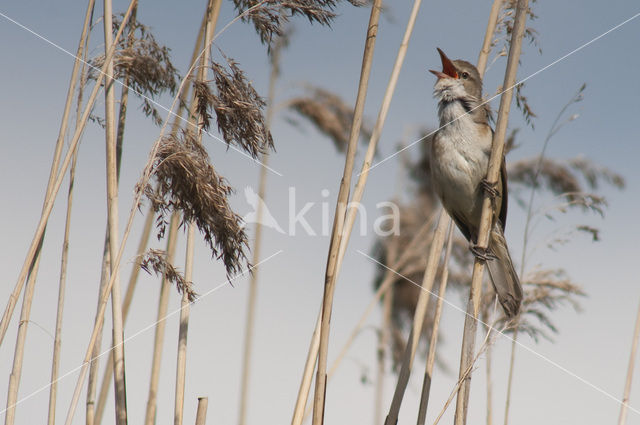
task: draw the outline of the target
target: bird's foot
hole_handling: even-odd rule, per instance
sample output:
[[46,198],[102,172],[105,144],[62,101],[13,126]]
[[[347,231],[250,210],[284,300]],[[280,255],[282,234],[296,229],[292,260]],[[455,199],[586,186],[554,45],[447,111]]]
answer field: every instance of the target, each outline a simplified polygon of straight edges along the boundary
[[490,182],[485,178],[480,181],[480,185],[487,194],[488,194],[492,201],[495,201],[496,198],[500,196],[500,195],[497,189],[497,182]]
[[474,255],[477,258],[483,261],[488,261],[493,260],[498,258],[490,249],[485,247],[481,247],[476,244],[471,243],[470,246],[470,250]]

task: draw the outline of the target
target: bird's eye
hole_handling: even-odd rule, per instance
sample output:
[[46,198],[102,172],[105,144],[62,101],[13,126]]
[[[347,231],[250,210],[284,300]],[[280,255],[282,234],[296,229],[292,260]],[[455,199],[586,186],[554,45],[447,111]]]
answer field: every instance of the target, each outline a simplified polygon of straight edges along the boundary
[[468,80],[469,74],[468,72],[467,72],[462,72],[461,75],[462,78],[466,80],[467,78]]

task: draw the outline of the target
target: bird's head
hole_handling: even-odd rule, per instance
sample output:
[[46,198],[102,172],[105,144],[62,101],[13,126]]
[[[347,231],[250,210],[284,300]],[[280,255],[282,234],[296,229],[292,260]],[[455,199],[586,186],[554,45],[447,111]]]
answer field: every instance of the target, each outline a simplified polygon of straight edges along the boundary
[[468,62],[463,60],[457,60],[451,61],[442,50],[438,48],[442,64],[442,71],[429,70],[439,78],[434,87],[434,96],[440,101],[446,101],[448,102],[460,99],[480,101],[482,97],[482,80],[478,71],[475,66]]

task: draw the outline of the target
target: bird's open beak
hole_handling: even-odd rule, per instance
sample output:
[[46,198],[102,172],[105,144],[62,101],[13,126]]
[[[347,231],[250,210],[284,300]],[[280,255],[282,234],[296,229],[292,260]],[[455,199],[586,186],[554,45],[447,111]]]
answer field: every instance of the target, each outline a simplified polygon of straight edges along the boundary
[[457,79],[459,77],[454,66],[452,62],[440,48],[437,48],[437,50],[440,55],[443,69],[442,68],[442,72],[433,70],[428,70],[439,78],[453,78]]

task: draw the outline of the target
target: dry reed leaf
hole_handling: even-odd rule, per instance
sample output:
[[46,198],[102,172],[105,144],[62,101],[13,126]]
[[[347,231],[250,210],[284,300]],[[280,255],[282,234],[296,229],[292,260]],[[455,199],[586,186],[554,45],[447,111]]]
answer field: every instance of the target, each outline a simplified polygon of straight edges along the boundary
[[193,302],[198,297],[194,290],[192,282],[187,281],[184,277],[167,259],[166,252],[162,250],[150,249],[142,256],[140,266],[143,270],[150,274],[153,272],[157,275],[165,278],[169,281],[175,284],[180,294],[186,294],[189,302]]
[[238,273],[248,262],[244,249],[248,247],[246,235],[241,225],[243,219],[232,211],[228,201],[228,195],[233,191],[224,179],[218,175],[210,162],[207,152],[191,131],[184,131],[178,136],[167,136],[162,139],[154,161],[153,174],[157,183],[154,188],[150,183],[144,190],[145,196],[151,201],[154,211],[158,214],[157,223],[159,238],[163,236],[168,224],[168,218],[174,210],[180,210],[183,216],[183,224],[194,221],[212,252],[212,256],[223,261],[228,276]]

